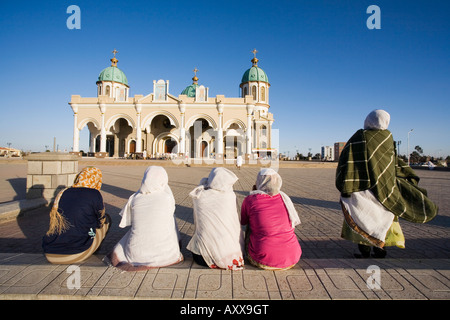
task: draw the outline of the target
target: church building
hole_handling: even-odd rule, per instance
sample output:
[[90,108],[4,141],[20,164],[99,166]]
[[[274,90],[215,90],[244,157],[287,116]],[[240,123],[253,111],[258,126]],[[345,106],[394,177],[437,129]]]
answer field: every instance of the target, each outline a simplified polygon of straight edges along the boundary
[[266,73],[258,66],[257,51],[253,50],[252,66],[243,73],[240,83],[240,97],[227,97],[223,95],[209,96],[209,88],[199,83],[196,68],[191,83],[180,94],[175,95],[169,92],[169,80],[154,80],[152,92],[146,95],[138,95],[130,96],[130,88],[126,74],[117,66],[116,49],[110,65],[100,72],[97,81],[97,97],[83,97],[73,94],[69,103],[74,113],[73,152],[79,152],[80,131],[87,126],[90,138],[88,150],[83,150],[98,157],[120,157],[145,154],[150,158],[158,158],[162,156],[217,159],[233,159],[240,155],[247,159],[251,159],[276,157],[276,150],[272,148],[272,132],[273,114],[269,112],[269,92],[270,84]]

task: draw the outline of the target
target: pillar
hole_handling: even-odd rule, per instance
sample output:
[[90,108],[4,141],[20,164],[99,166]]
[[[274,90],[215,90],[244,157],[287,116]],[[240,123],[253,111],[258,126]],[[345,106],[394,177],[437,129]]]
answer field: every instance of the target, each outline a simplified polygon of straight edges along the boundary
[[78,111],[78,107],[76,104],[72,104],[71,106],[74,113],[74,118],[73,137],[73,152],[79,152],[79,136],[78,121],[78,117],[77,113]]
[[179,144],[180,142],[179,149],[179,154],[180,156],[184,156],[186,152],[185,148],[186,146],[186,142],[185,123],[185,109],[186,107],[184,103],[182,103],[179,105],[180,115],[180,131]]
[[247,107],[247,121],[246,140],[246,156],[245,154],[246,159],[250,159],[251,158],[252,150],[252,114],[254,109],[254,105],[248,104]]
[[101,136],[100,143],[100,152],[102,153],[106,153],[106,137],[105,120],[105,116],[104,114],[106,110],[106,106],[104,104],[100,104],[101,118],[101,123],[100,138]]
[[136,109],[137,115],[136,113],[137,118],[136,133],[136,152],[142,152],[142,138],[141,119],[141,115],[142,105],[140,104],[136,104]]
[[222,103],[219,103],[217,107],[218,113],[218,117],[217,142],[216,159],[222,159],[223,157],[224,152],[223,135],[223,109],[224,107]]

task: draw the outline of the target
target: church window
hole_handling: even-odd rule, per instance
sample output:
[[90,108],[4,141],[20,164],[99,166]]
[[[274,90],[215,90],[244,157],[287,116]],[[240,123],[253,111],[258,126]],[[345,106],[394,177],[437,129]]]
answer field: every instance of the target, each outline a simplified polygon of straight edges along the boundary
[[252,86],[252,95],[254,100],[257,100],[256,86]]
[[106,86],[106,90],[105,94],[106,96],[110,96],[110,86],[108,86],[110,85]]
[[261,128],[261,132],[262,136],[266,136],[267,134],[267,129],[265,125],[262,125]]
[[261,100],[260,98],[261,101],[265,101],[265,87],[261,87]]

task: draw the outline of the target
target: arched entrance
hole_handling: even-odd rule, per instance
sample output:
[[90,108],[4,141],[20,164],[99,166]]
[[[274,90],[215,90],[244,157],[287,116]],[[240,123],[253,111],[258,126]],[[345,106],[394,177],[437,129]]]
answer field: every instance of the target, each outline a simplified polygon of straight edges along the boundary
[[201,146],[201,154],[203,158],[208,158],[208,143],[206,141],[202,141]]
[[131,140],[130,143],[129,149],[129,153],[135,153],[136,151],[136,142],[135,140]]
[[245,154],[245,133],[243,129],[236,123],[232,123],[227,129],[224,138],[224,150],[226,159],[233,159],[238,157],[236,156]]
[[214,149],[213,147],[215,139],[214,134],[214,130],[212,126],[209,121],[204,118],[199,118],[194,121],[193,125],[189,128],[188,133],[188,144],[187,149],[191,158],[210,158],[211,154]]
[[125,153],[135,152],[136,148],[136,143],[134,140],[134,151],[127,150],[127,145],[132,146],[129,142],[130,137],[134,129],[130,125],[127,120],[123,118],[119,118],[110,126],[109,131],[112,135],[107,135],[106,151],[109,152],[110,156],[119,157],[124,157]]
[[172,153],[177,145],[176,141],[175,141],[171,139],[166,139],[164,143],[164,153]]
[[175,138],[174,131],[176,131],[176,127],[172,120],[167,116],[163,114],[160,114],[153,117],[150,123],[147,127],[145,134],[145,138],[146,142],[144,145],[144,150],[147,150],[148,154],[152,155],[154,157],[159,157],[164,154],[171,154],[179,152],[177,147],[178,142]]

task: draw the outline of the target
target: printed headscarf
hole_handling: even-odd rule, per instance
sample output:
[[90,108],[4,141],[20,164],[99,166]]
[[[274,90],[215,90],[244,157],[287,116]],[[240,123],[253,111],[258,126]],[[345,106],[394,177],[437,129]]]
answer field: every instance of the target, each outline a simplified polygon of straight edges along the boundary
[[[59,202],[65,190],[69,189],[66,188],[60,191],[56,197],[50,212],[50,222],[49,229],[47,232],[47,237],[56,233],[59,235],[69,229],[70,224],[61,212],[59,212]],[[74,183],[72,187],[77,188],[82,187],[95,189],[100,190],[102,183],[102,173],[100,169],[93,167],[86,167],[75,177]]]
[[102,174],[101,170],[95,167],[86,167],[79,173],[75,179],[73,186],[71,186],[75,188],[80,187],[90,188],[100,190],[102,185]]

